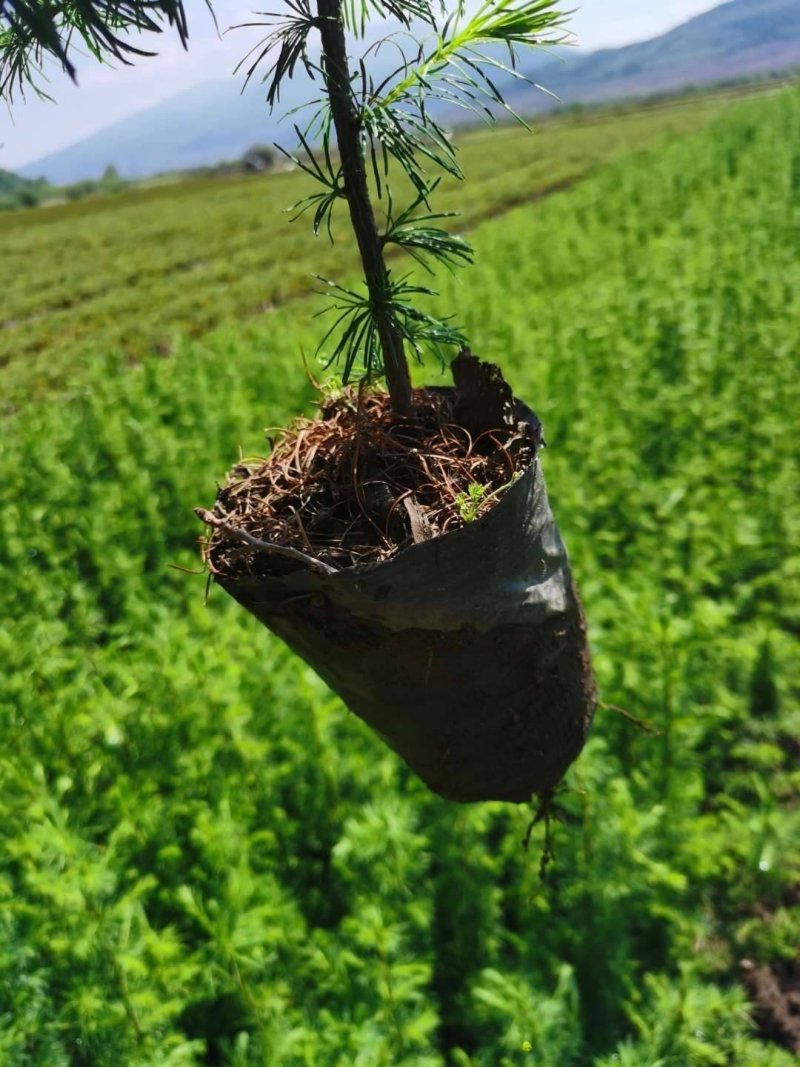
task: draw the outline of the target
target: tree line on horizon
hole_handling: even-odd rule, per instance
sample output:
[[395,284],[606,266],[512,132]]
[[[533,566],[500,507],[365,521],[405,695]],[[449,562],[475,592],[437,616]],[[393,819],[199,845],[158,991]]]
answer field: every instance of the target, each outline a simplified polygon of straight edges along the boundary
[[[83,180],[63,186],[51,183],[45,177],[27,178],[10,171],[0,169],[0,211],[11,211],[40,206],[49,202],[77,201],[93,196],[111,196],[152,181],[153,177],[142,179],[127,179],[121,176],[114,164],[109,164],[99,178]],[[218,177],[245,174],[263,173],[273,169],[276,163],[276,153],[272,146],[257,144],[247,149],[239,158],[183,171],[166,172],[154,178]]]

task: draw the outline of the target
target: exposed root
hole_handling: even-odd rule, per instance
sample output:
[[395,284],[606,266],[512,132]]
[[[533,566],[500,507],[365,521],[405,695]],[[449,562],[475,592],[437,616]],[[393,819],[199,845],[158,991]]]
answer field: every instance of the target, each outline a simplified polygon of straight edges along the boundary
[[539,866],[539,877],[542,882],[546,881],[548,868],[555,857],[555,841],[552,824],[558,816],[554,809],[554,802],[557,790],[554,788],[538,796],[538,806],[522,840],[523,850],[528,851],[533,831],[539,823],[544,822],[545,832]]
[[324,574],[335,572],[333,568],[295,549],[285,546],[268,543],[253,536],[245,530],[235,527],[231,523],[217,517],[211,512],[206,509],[196,508],[195,513],[203,522],[233,538],[261,552],[278,555],[301,563]]
[[661,736],[663,733],[650,723],[645,720],[639,718],[628,711],[613,703],[599,702],[598,708],[611,711],[621,716],[631,723],[647,735],[653,737]]

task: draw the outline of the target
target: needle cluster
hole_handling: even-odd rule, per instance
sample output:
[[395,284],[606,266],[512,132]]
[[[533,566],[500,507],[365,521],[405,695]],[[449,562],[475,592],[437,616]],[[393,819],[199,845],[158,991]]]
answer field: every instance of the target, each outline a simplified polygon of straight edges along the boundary
[[55,59],[74,81],[76,73],[71,56],[76,48],[84,47],[99,60],[109,57],[125,64],[152,53],[133,43],[130,34],[161,33],[165,26],[175,28],[183,45],[188,41],[188,29],[183,0],[37,0],[0,0],[0,99],[11,99],[15,91],[22,93],[26,85],[31,85],[41,96],[46,96],[39,83],[46,58]]

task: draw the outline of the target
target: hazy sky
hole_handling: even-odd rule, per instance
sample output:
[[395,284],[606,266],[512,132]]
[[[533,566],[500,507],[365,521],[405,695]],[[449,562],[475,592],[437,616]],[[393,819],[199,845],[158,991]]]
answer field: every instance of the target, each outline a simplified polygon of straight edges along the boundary
[[[203,0],[185,0],[191,33],[189,49],[185,53],[176,39],[168,35],[148,38],[143,45],[160,51],[157,57],[140,60],[135,67],[111,68],[88,59],[79,63],[79,84],[77,88],[57,70],[48,89],[58,104],[40,101],[31,94],[25,102],[16,99],[11,111],[0,101],[0,168],[13,169],[72,143],[104,126],[208,79],[229,76],[238,60],[264,36],[258,29],[231,30],[220,39]],[[651,37],[669,29],[692,16],[717,6],[718,0],[583,0],[570,22],[580,47],[588,49],[620,45]],[[274,0],[217,0],[214,5],[221,31],[235,23],[250,20],[253,10],[279,9]]]

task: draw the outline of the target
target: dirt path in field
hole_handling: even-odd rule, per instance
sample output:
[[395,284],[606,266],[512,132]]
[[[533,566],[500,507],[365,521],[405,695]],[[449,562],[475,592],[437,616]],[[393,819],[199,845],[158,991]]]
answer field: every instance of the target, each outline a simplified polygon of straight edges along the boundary
[[754,1005],[754,1016],[762,1038],[796,1053],[800,1053],[800,957],[794,960],[781,960],[768,965],[758,965],[749,959],[741,962],[742,980]]
[[556,194],[568,191],[591,176],[596,172],[596,168],[591,168],[550,184],[538,187],[530,192],[506,198],[482,210],[465,217],[467,223],[460,228],[469,233],[483,222],[501,217],[517,207],[534,204],[544,200]]

